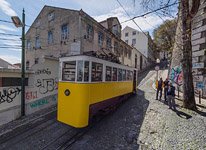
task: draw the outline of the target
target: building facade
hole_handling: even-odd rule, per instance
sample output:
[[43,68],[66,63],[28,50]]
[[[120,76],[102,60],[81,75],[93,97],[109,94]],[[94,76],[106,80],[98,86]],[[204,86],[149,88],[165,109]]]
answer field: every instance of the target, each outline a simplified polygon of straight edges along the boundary
[[122,40],[123,40],[128,44],[134,47],[138,50],[147,58],[148,56],[148,35],[147,37],[144,33],[137,31],[137,30],[127,26],[122,30]]
[[58,58],[62,56],[71,55],[87,54],[91,53],[100,57],[109,57],[113,56],[117,58],[117,61],[119,61],[123,64],[131,66],[131,55],[132,47],[120,39],[121,33],[121,25],[116,17],[110,18],[100,23],[95,20],[87,14],[82,10],[79,11],[48,6],[44,6],[44,7],[41,11],[26,34],[27,45],[26,48],[26,64],[27,68],[31,68],[32,65],[39,63],[43,56],[55,57]]
[[13,69],[18,69],[19,67],[11,64],[4,60],[0,58],[0,68],[4,68]]
[[126,42],[127,44],[132,46],[134,48],[132,53],[135,55],[131,57],[136,57],[137,55],[137,66],[139,66],[138,68],[141,70],[145,68],[151,64],[151,63],[155,61],[155,57],[153,53],[153,43],[151,38],[149,35],[149,33],[145,33],[148,35],[145,35],[144,33],[137,31],[137,30],[127,26],[122,30],[122,40]]
[[203,97],[206,97],[206,2],[203,0],[201,0],[201,4],[199,8],[199,10],[197,14],[193,20],[192,29],[193,29],[192,32],[192,54],[193,72],[193,79],[194,83],[195,91],[197,94],[200,90],[201,92]]

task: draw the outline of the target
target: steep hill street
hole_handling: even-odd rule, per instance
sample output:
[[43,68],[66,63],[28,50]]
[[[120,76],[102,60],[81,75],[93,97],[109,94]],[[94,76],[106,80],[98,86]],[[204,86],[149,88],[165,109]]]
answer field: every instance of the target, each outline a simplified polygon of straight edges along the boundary
[[[82,149],[86,150],[107,149],[132,149],[166,149],[170,150],[175,149],[206,149],[206,120],[205,115],[206,109],[200,108],[201,113],[199,114],[195,112],[186,110],[181,107],[181,102],[177,101],[178,107],[177,113],[169,109],[163,102],[155,100],[155,91],[152,86],[154,82],[156,75],[155,71],[151,71],[141,76],[137,95],[133,96],[118,107],[115,111],[110,113],[94,123],[92,126],[82,130],[72,128],[56,121],[55,112],[50,113],[45,117],[41,117],[30,123],[23,125],[22,124],[21,120],[14,122],[19,128],[12,130],[12,123],[2,127],[1,132],[8,132],[0,137],[1,142],[0,149],[17,149],[21,150],[34,149],[70,149],[77,150]],[[164,76],[165,71],[160,71],[160,75]]]

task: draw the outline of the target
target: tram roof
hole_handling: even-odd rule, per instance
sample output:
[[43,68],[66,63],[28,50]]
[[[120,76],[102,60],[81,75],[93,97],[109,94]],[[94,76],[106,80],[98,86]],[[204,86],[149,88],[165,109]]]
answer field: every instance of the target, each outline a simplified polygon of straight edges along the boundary
[[101,63],[107,63],[109,65],[114,65],[116,67],[120,67],[120,66],[124,67],[128,67],[128,68],[137,70],[136,68],[122,64],[117,63],[106,60],[92,56],[84,55],[74,55],[70,56],[66,56],[59,58],[59,61],[62,62],[68,61],[83,60],[87,60],[96,62]]

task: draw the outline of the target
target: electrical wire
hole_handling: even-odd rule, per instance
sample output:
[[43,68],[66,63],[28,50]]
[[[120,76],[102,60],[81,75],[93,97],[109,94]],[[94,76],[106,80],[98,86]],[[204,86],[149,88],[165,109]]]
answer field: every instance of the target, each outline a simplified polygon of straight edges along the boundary
[[20,46],[18,49],[18,47],[6,46],[0,46],[0,48],[6,48],[17,49],[21,50]]
[[[146,37],[148,37],[149,40],[151,38],[147,35],[149,34],[146,34],[136,22],[134,19],[129,19],[133,21],[134,24],[135,22],[135,24]],[[131,18],[129,14],[123,6],[119,1],[120,0],[116,0],[125,12],[129,18]],[[152,51],[153,47],[152,49],[148,43],[148,46]]]
[[11,41],[19,41],[20,43],[21,39],[17,40],[18,39],[10,39],[4,38],[0,38],[0,40]]
[[[143,17],[150,14],[158,11],[164,9],[168,7],[175,6],[173,5],[179,4],[179,2],[175,2],[175,3],[168,5],[166,5],[157,9],[153,10],[148,12],[134,17],[129,19],[122,22],[121,21],[121,25],[123,23],[127,23],[125,22],[131,21],[137,18],[142,17]],[[126,10],[125,10],[123,6],[119,1],[120,0],[117,0],[117,1],[127,14],[128,14]]]
[[13,36],[17,36],[21,37],[21,35],[13,34],[1,33],[0,34],[0,35],[4,35]]

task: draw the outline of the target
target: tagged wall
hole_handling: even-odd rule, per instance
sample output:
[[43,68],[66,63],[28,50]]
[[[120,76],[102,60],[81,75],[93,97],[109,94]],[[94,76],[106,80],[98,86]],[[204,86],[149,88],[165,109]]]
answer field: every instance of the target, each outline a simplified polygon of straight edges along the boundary
[[29,85],[27,89],[26,90],[25,97],[27,106],[26,107],[26,113],[29,114],[34,112],[40,109],[56,104],[56,98],[58,86],[58,66],[59,64],[57,60],[49,59],[45,59],[45,60],[43,63],[37,64],[32,67],[32,69],[34,72],[34,74],[30,76],[29,77]]
[[[25,99],[26,103],[25,110],[26,114],[30,114],[35,112],[41,109],[52,106],[52,105],[56,105],[57,101],[58,70],[58,66],[59,64],[57,60],[51,59],[45,59],[45,61],[41,63],[37,64],[32,67],[33,73],[29,75],[29,85],[25,87]],[[21,103],[21,87],[17,86],[18,87],[12,86],[14,87],[0,87],[0,125],[1,125],[16,119],[20,117],[21,109],[20,107]]]
[[180,66],[174,66],[176,67],[172,67],[170,71],[170,76],[169,76],[171,81],[175,83],[179,86],[181,86],[183,83],[183,76],[182,67]]

